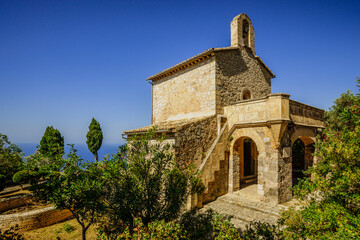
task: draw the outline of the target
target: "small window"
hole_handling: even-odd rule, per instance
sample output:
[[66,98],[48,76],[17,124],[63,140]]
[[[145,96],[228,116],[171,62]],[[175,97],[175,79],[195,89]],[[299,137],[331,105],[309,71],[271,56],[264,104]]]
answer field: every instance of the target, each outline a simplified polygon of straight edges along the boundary
[[249,91],[247,89],[245,92],[244,90],[243,96],[243,100],[247,100],[251,99],[251,95]]

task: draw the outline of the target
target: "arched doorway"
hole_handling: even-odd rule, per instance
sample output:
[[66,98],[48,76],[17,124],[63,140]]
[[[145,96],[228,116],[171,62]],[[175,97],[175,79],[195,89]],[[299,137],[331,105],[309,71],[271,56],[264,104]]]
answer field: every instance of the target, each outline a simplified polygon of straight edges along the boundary
[[299,182],[300,180],[310,176],[304,173],[307,169],[313,165],[313,154],[315,150],[314,143],[310,138],[305,137],[301,137],[296,140],[293,144],[292,149],[292,187],[296,186]]
[[258,150],[255,142],[251,138],[247,137],[241,137],[235,142],[233,151],[234,155],[233,157],[234,163],[234,182],[235,190],[247,187],[253,184],[257,184],[258,164]]

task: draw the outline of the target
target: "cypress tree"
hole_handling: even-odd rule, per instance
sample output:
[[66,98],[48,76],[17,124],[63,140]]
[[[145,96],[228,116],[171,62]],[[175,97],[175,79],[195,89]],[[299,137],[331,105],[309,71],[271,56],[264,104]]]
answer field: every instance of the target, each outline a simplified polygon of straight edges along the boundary
[[86,142],[89,150],[94,154],[95,162],[98,162],[98,153],[97,153],[100,148],[102,144],[103,136],[102,130],[99,123],[93,117],[92,120],[89,126],[89,130],[86,136],[87,137],[87,141]]

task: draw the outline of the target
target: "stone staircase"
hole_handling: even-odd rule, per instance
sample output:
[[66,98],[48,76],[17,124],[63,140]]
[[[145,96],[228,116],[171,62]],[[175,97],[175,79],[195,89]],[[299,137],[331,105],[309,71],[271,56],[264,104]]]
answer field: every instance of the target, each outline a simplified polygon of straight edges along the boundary
[[204,184],[206,188],[204,193],[202,195],[202,203],[206,203],[215,200],[219,196],[223,195],[227,193],[228,185],[228,157],[225,155],[228,154],[226,150],[227,146],[228,137],[226,129],[227,129],[227,122],[225,122],[222,127],[218,135],[207,154],[202,163],[200,167],[200,171],[202,172],[202,177]]
[[246,225],[253,221],[267,222],[271,224],[276,224],[281,212],[289,207],[282,205],[274,205],[263,202],[245,197],[238,193],[233,193],[231,194],[227,194],[219,197],[214,201],[207,204],[202,208],[202,211],[205,211],[210,208],[216,212],[221,214],[225,216],[232,217],[230,222],[240,229],[245,229]]

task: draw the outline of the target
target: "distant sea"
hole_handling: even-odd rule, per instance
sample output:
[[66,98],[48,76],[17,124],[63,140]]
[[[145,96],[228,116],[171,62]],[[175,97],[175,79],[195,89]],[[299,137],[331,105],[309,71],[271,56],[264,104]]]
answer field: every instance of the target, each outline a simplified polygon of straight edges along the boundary
[[[94,161],[94,156],[88,149],[87,144],[74,144],[75,149],[77,149],[77,153],[83,160],[91,162]],[[121,144],[102,144],[102,145],[99,151],[98,150],[99,161],[103,159],[106,154],[110,155],[116,153],[117,150],[120,145]],[[27,156],[34,153],[37,149],[36,146],[40,143],[21,143],[17,144],[23,151],[25,155],[26,156]],[[69,153],[70,149],[69,145],[65,145],[65,154],[64,156]]]

